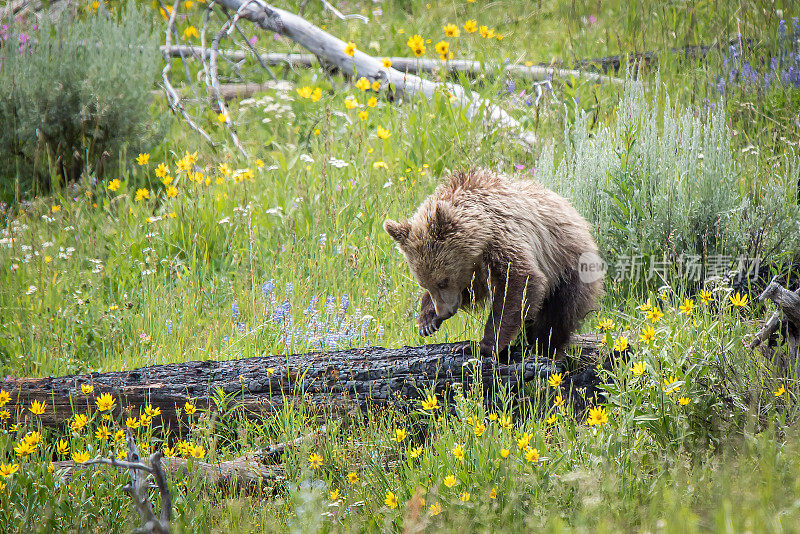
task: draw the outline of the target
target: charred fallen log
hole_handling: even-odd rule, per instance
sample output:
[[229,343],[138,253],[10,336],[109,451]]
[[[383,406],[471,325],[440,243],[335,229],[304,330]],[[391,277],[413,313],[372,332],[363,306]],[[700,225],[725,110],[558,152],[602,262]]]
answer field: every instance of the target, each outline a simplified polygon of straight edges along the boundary
[[[152,366],[132,370],[56,377],[6,379],[0,387],[12,395],[6,409],[26,414],[33,401],[45,403],[44,413],[38,416],[44,426],[60,426],[75,413],[94,412],[97,408],[96,400],[102,393],[111,393],[115,402],[114,412],[138,416],[147,404],[160,409],[163,425],[174,428],[188,417],[183,408],[187,401],[199,408],[214,406],[209,397],[218,392],[234,398],[237,405],[253,415],[275,412],[291,402],[301,402],[308,407],[340,411],[379,405],[403,407],[431,392],[446,396],[456,382],[466,389],[478,384],[486,391],[493,391],[499,383],[517,390],[525,382],[566,371],[563,361],[531,356],[524,359],[520,347],[513,348],[511,363],[502,363],[490,358],[477,358],[472,355],[466,342],[391,349],[375,347],[291,355],[276,355],[224,361],[198,361]],[[596,352],[598,341],[593,335],[575,338],[574,344],[583,357]],[[597,381],[595,375],[578,372],[572,377],[575,388],[591,386]],[[91,386],[91,393],[84,394],[82,386]]]

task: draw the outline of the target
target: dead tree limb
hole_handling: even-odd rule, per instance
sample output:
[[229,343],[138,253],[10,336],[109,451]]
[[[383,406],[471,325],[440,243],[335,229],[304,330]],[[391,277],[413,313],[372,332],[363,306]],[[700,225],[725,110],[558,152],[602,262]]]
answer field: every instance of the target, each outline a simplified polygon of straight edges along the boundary
[[[139,415],[147,404],[161,408],[161,425],[174,428],[188,420],[181,407],[188,401],[194,401],[199,408],[215,406],[209,397],[216,392],[233,397],[238,408],[254,416],[275,412],[288,405],[300,403],[312,409],[340,411],[378,406],[415,406],[416,401],[430,391],[446,397],[454,384],[479,385],[485,391],[494,391],[499,382],[517,391],[524,382],[566,371],[563,362],[534,357],[523,360],[520,347],[514,347],[512,363],[501,363],[490,358],[473,358],[467,343],[452,343],[390,349],[377,347],[291,355],[276,355],[225,361],[198,361],[153,366],[132,370],[57,377],[8,379],[0,383],[0,389],[10,392],[11,400],[4,408],[19,414],[25,413],[34,400],[45,403],[45,413],[37,417],[44,426],[59,427],[75,414],[96,411],[95,398],[103,393],[111,393],[116,401],[114,416],[121,414]],[[576,342],[585,356],[600,345],[595,336],[582,336]],[[93,392],[88,395],[82,393],[81,385],[93,385]]]
[[798,363],[800,363],[800,289],[793,292],[786,289],[779,284],[777,275],[757,299],[762,300],[771,300],[780,308],[775,311],[765,324],[755,335],[749,347],[754,349],[775,334],[783,322],[787,322],[787,360],[797,370]]
[[[454,59],[444,62],[438,60],[403,57],[390,57],[393,68],[404,73],[418,74],[423,73],[452,72],[463,73],[469,76],[476,76],[482,74],[500,75],[505,74],[528,78],[534,81],[563,78],[587,79],[598,82],[624,85],[623,79],[583,71],[536,65],[529,66],[513,64],[482,63],[478,61]],[[257,56],[262,63],[275,66],[282,65],[311,68],[318,64],[318,59],[312,54],[267,53]],[[203,56],[202,48],[190,45],[161,47],[162,51],[173,57],[193,57],[200,60]],[[248,55],[244,51],[232,50],[222,50],[218,53],[235,61],[246,59]]]
[[[130,481],[123,489],[130,495],[135,505],[140,518],[141,526],[137,531],[152,534],[169,534],[172,514],[171,496],[161,464],[162,452],[157,451],[151,455],[148,461],[142,461],[133,435],[128,430],[126,440],[128,448],[126,461],[117,460],[113,455],[110,459],[101,458],[89,461],[82,464],[73,464],[72,471],[78,465],[84,468],[93,465],[106,465],[128,469]],[[152,475],[161,496],[161,512],[159,517],[155,516],[149,496],[149,483],[148,474]],[[67,476],[63,470],[60,475]]]
[[[162,81],[164,85],[164,89],[168,104],[174,112],[181,115],[190,127],[196,131],[210,144],[214,146],[215,144],[207,133],[199,126],[194,121],[182,105],[181,98],[179,94],[172,85],[169,78],[169,74],[171,67],[170,56],[164,52],[165,65],[162,71]],[[171,43],[172,33],[177,12],[178,0],[176,0],[169,18],[165,36],[165,45],[163,50],[168,50],[172,48]]]
[[[158,462],[165,475],[165,485],[167,479],[183,479],[189,476],[195,476],[202,480],[207,487],[225,491],[231,490],[235,492],[246,491],[274,487],[285,480],[285,471],[283,465],[263,465],[259,462],[234,460],[209,463],[194,459],[190,461],[184,458],[168,457],[162,457]],[[54,470],[60,480],[65,483],[78,473],[98,464],[115,465],[119,467],[127,467],[123,463],[116,460],[102,459],[79,464],[72,461],[59,461],[53,462]]]

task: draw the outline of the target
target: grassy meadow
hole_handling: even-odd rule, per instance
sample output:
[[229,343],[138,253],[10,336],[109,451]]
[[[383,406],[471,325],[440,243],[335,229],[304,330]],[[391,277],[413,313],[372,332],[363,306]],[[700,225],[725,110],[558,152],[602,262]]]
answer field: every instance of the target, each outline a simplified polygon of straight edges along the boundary
[[[340,20],[318,2],[303,3],[305,18],[375,57],[414,56],[407,42],[420,34],[427,59],[438,59],[437,44],[446,42],[454,58],[494,63],[574,65],[578,60],[659,50],[657,66],[621,68],[622,84],[597,83],[589,76],[540,82],[491,74],[450,76],[443,70],[426,78],[459,82],[504,108],[540,141],[533,151],[518,143],[513,133],[470,120],[444,96],[402,102],[320,69],[272,67],[278,80],[266,91],[230,103],[227,115],[207,105],[199,61],[173,59],[172,82],[186,97],[184,105],[216,143],[211,146],[170,110],[161,91],[142,112],[155,137],[120,145],[104,169],[89,168],[68,184],[53,166],[43,186],[21,171],[0,176],[0,372],[3,377],[43,377],[197,360],[219,360],[375,345],[390,347],[480,339],[484,313],[459,312],[432,338],[420,338],[415,325],[420,291],[381,223],[409,215],[449,170],[487,166],[522,179],[537,179],[568,197],[592,224],[609,271],[602,309],[585,321],[584,332],[605,332],[606,358],[614,347],[628,357],[601,374],[603,393],[585,413],[572,408],[573,393],[555,375],[489,405],[471,388],[405,412],[385,408],[334,418],[295,401],[276,415],[248,419],[231,398],[218,400],[218,412],[181,406],[187,425],[178,435],[164,436],[157,414],[105,409],[88,389],[61,430],[42,428],[34,406],[12,414],[0,381],[0,532],[129,532],[138,525],[135,508],[122,490],[128,474],[109,468],[90,469],[64,482],[50,462],[113,456],[124,451],[123,429],[130,427],[142,449],[214,463],[313,432],[326,422],[325,431],[285,454],[285,480],[248,492],[213,490],[194,474],[172,480],[175,532],[371,531],[800,532],[800,449],[796,373],[746,346],[774,307],[730,279],[740,258],[758,259],[766,280],[800,262],[800,121],[799,7],[793,2],[556,2],[333,1],[341,12],[364,14],[370,21]],[[29,14],[3,28],[0,53],[23,54],[41,31]],[[176,29],[181,41],[199,45],[207,3],[181,1]],[[297,45],[240,21],[242,36],[260,52],[303,52]],[[252,58],[240,65],[219,63],[222,83],[271,79]],[[122,3],[81,3],[74,20],[120,16]],[[139,2],[147,26],[162,40],[166,23],[156,3]],[[226,19],[216,10],[208,17],[209,41]],[[244,158],[227,133],[233,125],[250,157]],[[638,277],[624,274],[625,258],[638,258]],[[700,44],[713,48],[695,57],[679,51]],[[700,258],[696,277],[687,275],[686,258]],[[161,89],[159,62],[149,90]],[[295,13],[302,3],[291,0],[278,6]]]

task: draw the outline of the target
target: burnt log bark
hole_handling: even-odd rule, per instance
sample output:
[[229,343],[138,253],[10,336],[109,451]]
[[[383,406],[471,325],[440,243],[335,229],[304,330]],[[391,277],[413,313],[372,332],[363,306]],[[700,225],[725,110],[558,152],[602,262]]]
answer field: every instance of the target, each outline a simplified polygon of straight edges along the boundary
[[[42,378],[10,378],[0,383],[0,389],[10,392],[11,398],[5,409],[39,419],[44,426],[60,427],[75,413],[95,412],[95,399],[104,393],[110,393],[117,402],[112,415],[139,415],[147,404],[161,409],[161,425],[174,428],[193,416],[184,413],[183,406],[189,400],[199,408],[216,407],[210,397],[217,391],[233,397],[237,406],[253,416],[274,412],[293,402],[323,410],[346,411],[377,406],[409,406],[432,390],[438,395],[447,395],[454,384],[459,383],[466,389],[476,385],[489,392],[495,390],[498,383],[517,388],[526,382],[558,372],[566,373],[565,361],[524,355],[520,347],[513,347],[511,363],[502,363],[490,358],[476,358],[471,353],[469,344],[464,342],[389,349],[375,347],[291,355],[276,355],[224,361],[198,361],[152,366],[133,370]],[[596,335],[576,337],[574,344],[583,357],[596,351],[600,343]],[[591,386],[596,377],[578,372],[572,378],[574,388]],[[45,412],[36,417],[28,411],[33,401],[45,402]],[[92,394],[82,394],[83,385],[93,386]]]

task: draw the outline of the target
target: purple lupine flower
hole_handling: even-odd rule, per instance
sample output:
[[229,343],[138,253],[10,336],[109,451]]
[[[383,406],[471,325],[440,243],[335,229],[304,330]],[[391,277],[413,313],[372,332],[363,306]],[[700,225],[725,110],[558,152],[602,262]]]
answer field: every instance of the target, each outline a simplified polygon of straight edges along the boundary
[[274,290],[275,284],[275,283],[274,279],[271,279],[262,285],[262,294],[265,299],[271,296]]
[[240,314],[240,313],[237,302],[233,301],[231,305],[231,307],[232,319],[235,320]]
[[511,80],[507,82],[507,91],[508,93],[512,93],[514,92],[516,88],[516,84],[514,80]]
[[719,93],[723,93],[725,90],[725,83],[724,79],[720,78],[716,85],[716,88]]
[[172,320],[168,319],[167,319],[165,323],[165,329],[167,333],[168,334],[172,334],[173,328],[173,324]]
[[346,294],[342,296],[340,307],[342,314],[346,313],[349,306],[350,301],[349,300],[349,296]]

